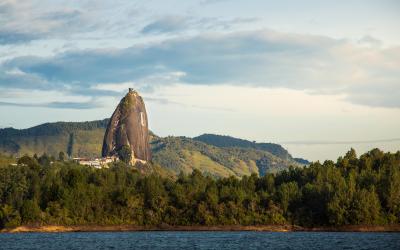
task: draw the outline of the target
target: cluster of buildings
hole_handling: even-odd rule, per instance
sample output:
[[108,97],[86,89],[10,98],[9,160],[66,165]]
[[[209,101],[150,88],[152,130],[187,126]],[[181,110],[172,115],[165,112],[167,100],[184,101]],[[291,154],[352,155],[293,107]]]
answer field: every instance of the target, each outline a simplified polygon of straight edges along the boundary
[[119,161],[119,158],[115,156],[109,156],[111,157],[93,158],[94,159],[88,158],[72,158],[74,159],[72,160],[81,165],[84,165],[96,168],[101,168],[108,167],[109,162],[110,163]]

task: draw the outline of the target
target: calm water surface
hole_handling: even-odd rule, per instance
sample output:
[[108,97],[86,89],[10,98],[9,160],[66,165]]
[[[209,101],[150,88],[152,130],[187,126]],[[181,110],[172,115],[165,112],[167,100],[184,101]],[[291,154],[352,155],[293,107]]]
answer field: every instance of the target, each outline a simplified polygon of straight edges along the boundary
[[0,249],[36,249],[40,250],[55,249],[75,249],[79,250],[102,249],[216,249],[228,249],[232,250],[237,249],[352,249],[400,249],[400,233],[356,233],[326,232],[322,233],[310,232],[297,232],[289,233],[267,232],[102,232],[100,233],[88,232],[86,233],[35,233],[13,234],[0,234]]

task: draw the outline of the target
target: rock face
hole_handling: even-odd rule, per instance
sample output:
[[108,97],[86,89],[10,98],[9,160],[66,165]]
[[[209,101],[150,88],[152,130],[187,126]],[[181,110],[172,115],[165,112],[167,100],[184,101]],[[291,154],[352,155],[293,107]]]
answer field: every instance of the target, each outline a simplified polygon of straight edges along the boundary
[[141,96],[137,92],[130,88],[129,91],[124,98],[123,97],[113,114],[111,118],[105,133],[102,150],[102,157],[112,156],[116,156],[121,148],[125,146],[131,147],[132,155],[131,163],[133,163],[138,160],[145,161],[151,161],[151,152],[149,144],[149,135],[147,115],[144,102]]

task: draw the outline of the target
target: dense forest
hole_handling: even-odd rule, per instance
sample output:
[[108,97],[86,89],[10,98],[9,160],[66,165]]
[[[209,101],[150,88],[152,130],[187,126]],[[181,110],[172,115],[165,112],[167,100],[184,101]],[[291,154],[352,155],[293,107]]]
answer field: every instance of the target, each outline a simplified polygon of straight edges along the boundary
[[274,174],[269,173],[260,178],[256,174],[242,177],[214,178],[206,176],[195,170],[189,175],[182,174],[175,179],[161,177],[155,174],[145,175],[139,173],[135,167],[128,167],[121,162],[115,163],[107,169],[96,169],[78,165],[66,159],[65,154],[60,153],[58,160],[45,155],[32,157],[24,156],[13,165],[13,158],[1,156],[0,165],[0,228],[31,224],[86,225],[90,224],[103,225],[129,224],[138,225],[250,225],[273,224],[294,224],[308,227],[315,226],[331,226],[363,224],[374,225],[400,223],[400,153],[386,153],[375,149],[357,158],[355,151],[351,150],[336,161],[315,162],[304,168],[293,168]]

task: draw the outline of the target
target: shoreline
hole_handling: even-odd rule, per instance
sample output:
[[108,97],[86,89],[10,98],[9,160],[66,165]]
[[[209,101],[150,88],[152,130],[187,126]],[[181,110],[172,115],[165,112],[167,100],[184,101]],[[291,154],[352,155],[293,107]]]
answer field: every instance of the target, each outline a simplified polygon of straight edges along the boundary
[[394,225],[377,226],[363,225],[351,225],[336,227],[318,227],[308,228],[290,225],[265,225],[243,226],[239,225],[225,226],[171,226],[167,225],[159,226],[145,226],[123,225],[113,225],[107,226],[103,225],[90,225],[72,226],[50,225],[36,226],[28,225],[12,228],[8,228],[0,230],[0,233],[31,233],[35,232],[42,233],[53,233],[76,232],[129,232],[152,231],[191,231],[195,232],[202,231],[249,231],[272,232],[400,232],[400,224],[396,224]]

